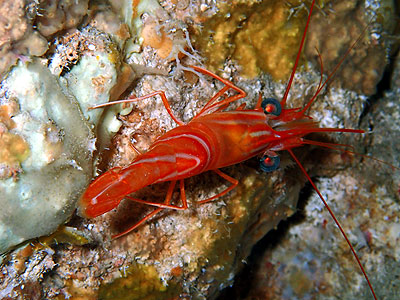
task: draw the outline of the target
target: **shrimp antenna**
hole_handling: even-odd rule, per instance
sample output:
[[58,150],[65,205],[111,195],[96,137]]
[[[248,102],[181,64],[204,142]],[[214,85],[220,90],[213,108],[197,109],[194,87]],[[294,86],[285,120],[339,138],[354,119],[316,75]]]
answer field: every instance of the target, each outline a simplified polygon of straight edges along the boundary
[[336,224],[340,231],[342,235],[345,239],[350,248],[352,253],[356,260],[366,280],[371,292],[372,293],[375,300],[377,300],[377,297],[367,274],[359,258],[346,234],[337,218],[336,219],[335,215],[326,201],[313,181],[303,166],[294,154],[292,150],[291,149],[287,149],[287,150],[296,162],[301,170],[308,180],[324,204],[332,218]]
[[[303,166],[297,158],[291,149],[286,149],[291,155],[314,189],[324,204],[332,218],[333,219],[350,248],[366,280],[374,299],[377,300],[377,297],[367,274],[359,258],[346,234],[337,218],[335,216],[333,212],[315,184]],[[304,115],[305,113],[312,104],[322,90],[331,79],[355,46],[361,39],[368,27],[367,25],[357,39],[346,52],[339,62],[328,76],[326,80],[322,83],[322,74],[317,90],[313,96],[304,107],[298,112],[295,114]],[[292,72],[287,85],[283,98],[280,103],[283,108],[285,106],[288,96],[298,65],[300,57],[305,41],[315,1],[313,0],[311,4],[305,28]],[[321,69],[323,71],[323,67],[321,55],[317,49],[318,56],[320,61]],[[321,131],[333,131],[335,130],[324,128],[326,129]],[[364,132],[360,131],[352,130],[348,132]]]
[[[359,157],[367,158],[388,166],[392,168],[393,171],[398,170],[400,170],[400,168],[395,166],[392,164],[369,155],[363,154],[353,151],[354,147],[350,145],[344,144],[332,143],[320,142],[311,140],[303,139],[303,144],[315,145],[316,146],[327,148],[344,153],[348,153],[354,155],[361,156]],[[345,149],[341,149],[340,147],[353,149],[351,150]]]
[[[333,77],[336,73],[338,69],[342,66],[343,62],[345,61],[349,54],[360,41],[363,37],[366,31],[371,23],[371,20],[368,24],[362,31],[356,40],[347,50],[333,70],[328,76],[326,80],[321,84],[321,81],[315,93],[305,106],[301,111],[298,112],[303,115],[304,115],[307,110],[312,104],[315,100],[321,91]],[[321,74],[323,70],[322,59],[322,58],[320,53],[317,48],[317,51],[320,62],[321,70]]]
[[313,0],[311,4],[306,24],[300,45],[299,50],[296,57],[295,64],[292,71],[291,75],[286,88],[283,98],[280,103],[282,107],[286,107],[285,106],[288,96],[295,74],[297,69],[300,58],[301,52],[303,48],[308,29],[309,24],[311,19],[312,12],[315,2],[315,0]]

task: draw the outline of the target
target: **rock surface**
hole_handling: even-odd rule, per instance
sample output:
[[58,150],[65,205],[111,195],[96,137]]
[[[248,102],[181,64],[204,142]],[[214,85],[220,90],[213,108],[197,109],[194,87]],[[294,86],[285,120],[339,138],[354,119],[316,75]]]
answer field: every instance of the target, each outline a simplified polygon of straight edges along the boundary
[[[246,260],[254,244],[281,221],[296,212],[296,203],[307,180],[287,154],[281,153],[281,170],[266,174],[259,172],[257,158],[222,170],[241,182],[236,189],[218,200],[202,205],[195,203],[226,188],[228,184],[214,173],[208,173],[185,180],[190,209],[183,211],[164,211],[128,235],[112,241],[111,236],[139,220],[151,208],[125,201],[114,211],[90,220],[74,215],[67,225],[48,237],[40,239],[4,255],[0,275],[0,298],[93,299],[216,299],[222,289],[233,284],[235,276],[246,264]],[[224,20],[230,16],[218,17],[219,12],[227,13],[224,1],[138,1],[127,1],[109,6],[105,3],[89,8],[91,12],[80,29],[50,39],[50,52],[43,57],[55,77],[76,99],[83,98],[81,113],[87,119],[100,118],[100,126],[109,129],[102,132],[119,131],[111,140],[110,150],[101,153],[96,172],[102,172],[113,166],[126,166],[137,154],[129,144],[144,152],[158,136],[175,126],[159,98],[136,102],[126,112],[120,107],[112,107],[104,117],[95,111],[88,115],[87,106],[120,97],[139,96],[158,90],[165,91],[175,115],[187,123],[222,86],[204,75],[193,74],[187,66],[199,63],[205,56],[211,59],[195,37],[198,53],[193,51],[190,38],[211,20]],[[395,272],[399,263],[397,212],[398,208],[398,172],[367,158],[334,153],[314,147],[304,147],[294,152],[313,178],[346,229],[362,260],[380,297],[391,296],[398,285]],[[332,298],[353,299],[357,296],[370,297],[369,292],[348,247],[323,209],[320,200],[311,192],[303,223],[290,228],[281,243],[274,249],[262,249],[262,254],[252,265],[258,272],[253,283],[250,276],[235,279],[246,289],[234,288],[238,299],[283,299]],[[373,92],[382,72],[369,57],[378,51],[380,57],[386,58],[392,46],[383,39],[388,28],[373,21],[374,34],[366,34],[367,51],[363,42],[355,46],[369,55],[359,64],[353,59],[357,85],[354,92],[340,82],[341,77],[345,82],[354,80],[339,73],[333,81],[339,85],[326,87],[310,109],[310,115],[320,121],[321,127],[339,127],[373,129],[373,134],[316,135],[309,139],[351,144],[357,152],[362,152],[395,164],[398,160],[395,139],[398,123],[395,107],[399,92],[398,83],[394,80],[390,91],[364,116],[364,109],[368,94]],[[252,79],[245,79],[238,59],[223,56],[218,72],[249,93],[241,102],[253,107],[260,93],[281,99],[285,89],[284,83],[274,81],[269,74],[262,74]],[[323,45],[331,45],[350,29],[333,17],[357,14],[354,22],[362,29],[369,21],[356,1],[347,1],[343,8],[330,1],[320,1],[321,11],[330,14],[332,35],[324,35],[325,18],[313,14],[314,32]],[[312,97],[320,78],[318,64],[305,63],[297,75],[287,101],[290,107],[301,107]],[[159,184],[141,190],[134,196],[163,201],[168,185]],[[250,14],[260,8],[258,1],[232,1],[231,9]],[[330,50],[327,57],[320,48],[326,72],[330,72],[336,58],[332,53],[342,56],[342,51]],[[293,2],[287,11],[275,9],[291,19],[291,15],[305,16],[307,10]],[[97,137],[105,148],[110,137],[97,131]],[[274,35],[281,46],[287,37],[278,31]],[[9,126],[6,110],[0,114],[0,121]],[[238,30],[245,25],[247,15],[243,14],[242,24],[231,25]],[[376,11],[375,20],[379,20],[379,8],[388,4],[383,0]],[[302,22],[297,22],[293,32],[302,32]],[[348,44],[340,47],[346,50],[355,39],[350,35]],[[226,51],[222,48],[210,52],[217,56]],[[316,38],[312,36],[306,49],[311,49]],[[26,160],[23,146],[17,157]],[[315,59],[314,54],[308,54],[304,61]],[[374,15],[374,9],[368,8],[367,15]],[[295,43],[290,51],[296,53],[298,47]],[[91,166],[92,159],[81,156]],[[266,19],[258,16],[248,22]],[[290,62],[282,71],[291,70]],[[275,8],[276,1],[267,1]],[[263,3],[261,7],[268,9],[268,3]],[[93,39],[95,31],[101,38]],[[86,151],[94,150],[86,144]],[[333,6],[337,12],[331,16]],[[84,92],[86,86],[92,93]],[[87,125],[93,130],[96,125]]]

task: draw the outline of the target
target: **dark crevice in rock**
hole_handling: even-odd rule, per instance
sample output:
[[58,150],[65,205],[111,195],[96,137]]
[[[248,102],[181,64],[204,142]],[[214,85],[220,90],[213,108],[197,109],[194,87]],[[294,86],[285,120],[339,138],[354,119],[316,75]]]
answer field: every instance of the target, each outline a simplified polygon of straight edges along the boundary
[[[254,282],[256,283],[255,276],[259,267],[259,263],[260,261],[267,251],[272,251],[284,240],[287,233],[291,227],[301,223],[305,220],[305,214],[304,216],[305,207],[309,198],[314,190],[310,183],[308,181],[300,192],[297,208],[297,212],[285,220],[280,222],[275,230],[273,230],[268,233],[256,244],[254,246],[250,255],[246,260],[246,263],[243,268],[235,277],[233,285],[224,289],[216,300],[236,300],[245,299],[252,290]],[[317,179],[312,178],[315,184]]]
[[379,100],[385,96],[385,92],[389,91],[392,87],[391,85],[393,73],[394,71],[396,58],[399,52],[399,48],[389,57],[389,61],[386,66],[381,79],[377,85],[375,94],[371,95],[368,99],[365,106],[363,111],[360,116],[358,125],[360,125],[365,117],[371,112],[374,106]]

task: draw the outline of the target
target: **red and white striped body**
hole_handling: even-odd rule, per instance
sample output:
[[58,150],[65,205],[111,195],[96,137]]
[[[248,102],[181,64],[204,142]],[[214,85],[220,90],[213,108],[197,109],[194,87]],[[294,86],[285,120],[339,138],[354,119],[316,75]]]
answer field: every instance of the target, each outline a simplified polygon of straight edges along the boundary
[[[188,178],[209,170],[214,170],[241,162],[269,150],[277,151],[284,147],[286,139],[293,139],[293,135],[285,131],[278,132],[272,129],[268,123],[270,118],[260,109],[252,110],[239,110],[215,113],[203,115],[194,119],[186,125],[179,126],[169,131],[159,138],[155,142],[146,153],[138,156],[129,166],[124,168],[116,167],[96,178],[82,196],[80,201],[81,213],[87,217],[96,217],[117,206],[124,197],[144,187],[154,183]],[[308,132],[302,132],[302,136]],[[294,139],[300,139],[297,135]]]

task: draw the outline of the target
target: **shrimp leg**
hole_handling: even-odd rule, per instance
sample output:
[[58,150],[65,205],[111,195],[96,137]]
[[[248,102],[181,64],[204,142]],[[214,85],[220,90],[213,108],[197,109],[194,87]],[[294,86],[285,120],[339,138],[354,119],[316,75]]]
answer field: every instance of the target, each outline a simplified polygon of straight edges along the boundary
[[[160,203],[148,201],[128,196],[125,198],[135,202],[149,205],[158,207],[160,209],[164,209],[166,208],[178,210],[185,210],[188,208],[186,196],[184,186],[184,181],[182,178],[180,181],[180,186],[182,206],[179,206],[170,204],[170,198],[168,202],[167,199],[169,191],[168,191],[166,199],[164,203]],[[238,180],[235,179],[217,169],[212,171],[214,172],[232,184],[221,192],[211,197],[197,202],[197,203],[202,204],[209,202],[222,196],[226,194],[230,191],[234,189],[238,184]],[[171,182],[170,189],[171,187],[173,182]],[[172,196],[172,191],[171,194]]]
[[[231,82],[205,69],[195,66],[190,66],[195,70],[199,72],[209,76],[221,82],[226,85],[220,91],[211,98],[197,115],[192,119],[194,119],[208,113],[214,109],[223,107],[230,103],[246,97],[246,92],[236,86]],[[168,113],[173,120],[179,125],[184,125],[185,123],[180,120],[176,117],[172,111],[171,107],[165,94],[165,92],[161,91],[156,91],[149,94],[139,97],[120,100],[105,103],[93,106],[88,109],[94,109],[112,105],[116,104],[127,103],[138,101],[150,98],[159,95]],[[228,97],[218,102],[215,101],[225,94],[229,89],[235,90],[238,94]]]
[[[171,199],[173,190],[175,186],[176,181],[172,181],[169,187],[169,189],[165,200],[164,203],[159,203],[140,199],[129,196],[126,196],[125,198],[135,202],[144,204],[157,207],[160,209],[170,208],[171,209],[180,210],[184,210],[188,208],[185,191],[184,188],[184,181],[182,178],[180,181],[180,186],[181,196],[182,206],[181,206],[170,204]],[[171,192],[171,195],[168,194]]]
[[185,125],[185,123],[178,119],[174,114],[169,103],[164,91],[156,91],[149,94],[140,97],[124,99],[105,103],[97,105],[90,107],[90,109],[94,109],[112,105],[117,104],[134,102],[146,99],[159,95],[161,98],[165,108],[172,119],[179,125]]
[[[160,207],[151,212],[145,216],[139,221],[125,230],[124,231],[112,236],[112,240],[120,237],[134,230],[151,218],[164,209]],[[173,192],[176,184],[176,180],[175,180],[170,183],[164,203],[164,205],[169,205],[171,201]],[[186,197],[184,193],[184,189],[182,189],[183,184],[183,180],[180,180],[181,190],[181,195],[182,201],[187,208]],[[136,202],[148,204],[146,201],[129,197],[125,197],[128,199]]]
[[[190,66],[195,70],[200,73],[207,75],[219,81],[226,85],[222,89],[211,98],[197,115],[193,119],[197,118],[207,113],[216,108],[224,106],[230,103],[246,97],[246,92],[236,86],[231,82],[205,69],[195,66]],[[238,92],[238,94],[226,98],[218,102],[216,102],[217,99],[225,94],[230,88]]]
[[238,180],[235,179],[224,173],[218,169],[212,171],[214,171],[214,172],[223,178],[233,184],[227,188],[223,191],[207,199],[199,201],[196,203],[202,204],[206,203],[222,196],[226,194],[230,191],[234,189],[238,184]]

